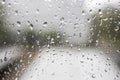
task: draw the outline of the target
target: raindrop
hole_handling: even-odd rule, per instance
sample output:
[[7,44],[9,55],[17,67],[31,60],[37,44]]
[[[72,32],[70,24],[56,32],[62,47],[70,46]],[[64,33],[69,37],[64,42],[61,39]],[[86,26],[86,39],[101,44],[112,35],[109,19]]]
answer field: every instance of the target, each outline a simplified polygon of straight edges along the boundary
[[84,63],[84,61],[80,61],[80,63]]
[[45,28],[48,24],[48,22],[44,22],[43,25]]
[[4,61],[7,61],[7,57],[4,57]]
[[36,23],[38,23],[38,20],[35,20]]
[[107,59],[108,60],[110,60],[109,56]]
[[85,57],[85,55],[86,54],[82,53],[82,57]]
[[54,40],[54,38],[51,38],[51,42],[49,43],[54,44],[55,43]]
[[92,78],[95,78],[96,77],[94,73],[92,76]]
[[120,53],[120,50],[117,50],[117,53]]
[[50,48],[50,45],[48,43],[47,47]]
[[37,40],[36,43],[37,41],[37,45],[40,45],[40,41]]
[[64,17],[61,17],[60,20],[61,23],[65,22],[64,21]]
[[2,76],[2,80],[5,80],[4,76],[3,78]]
[[90,22],[90,19],[88,17],[87,22]]
[[30,29],[33,30],[34,25],[30,23]]
[[54,15],[54,19],[58,19],[58,15]]
[[85,11],[83,9],[82,11],[82,15],[85,15]]
[[60,37],[60,35],[57,35],[57,39],[61,38]]
[[33,27],[33,24],[30,24],[31,27]]
[[67,40],[64,42],[69,43],[69,41]]
[[51,62],[54,63],[54,60]]
[[59,26],[59,28],[62,28],[64,25],[62,22]]
[[11,7],[11,3],[8,3],[8,7]]
[[39,34],[43,33],[42,32],[42,30],[39,30]]
[[18,80],[18,78],[15,78],[15,80]]
[[15,10],[15,15],[18,15],[18,10]]
[[73,44],[70,44],[71,49],[73,46]]
[[[55,49],[52,50],[55,51]],[[53,55],[55,55],[54,53]]]
[[90,9],[89,12],[92,13],[92,9]]
[[29,57],[30,59],[32,56],[32,54],[30,54]]
[[21,32],[20,30],[17,30],[17,31],[18,36]]
[[3,42],[5,46],[5,44],[8,42]]
[[20,27],[21,26],[21,22],[19,21],[17,21],[17,26]]
[[119,26],[116,26],[114,30],[117,31],[119,30]]
[[49,50],[46,50],[46,52],[49,52]]
[[66,33],[64,31],[63,36],[66,36]]
[[77,27],[80,25],[77,23],[74,24],[76,28]]
[[39,9],[36,9],[36,13],[39,14]]
[[107,69],[103,70],[106,72],[107,72]]
[[102,14],[102,10],[100,9],[98,10],[99,14]]
[[2,4],[5,4],[6,0],[2,0]]
[[41,53],[42,51],[40,48],[39,52]]
[[117,79],[119,76],[120,75],[116,75]]
[[78,52],[79,51],[82,49],[78,48]]

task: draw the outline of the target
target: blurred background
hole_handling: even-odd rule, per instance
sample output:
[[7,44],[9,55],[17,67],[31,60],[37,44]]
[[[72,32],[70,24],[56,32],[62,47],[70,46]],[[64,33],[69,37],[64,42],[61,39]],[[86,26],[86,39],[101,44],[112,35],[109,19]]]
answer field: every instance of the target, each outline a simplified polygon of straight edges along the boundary
[[0,80],[41,80],[39,79],[46,80],[59,80],[63,79],[72,80],[118,80],[120,79],[120,21],[120,1],[118,0],[110,1],[112,0],[98,0],[100,1],[94,0],[0,0]]

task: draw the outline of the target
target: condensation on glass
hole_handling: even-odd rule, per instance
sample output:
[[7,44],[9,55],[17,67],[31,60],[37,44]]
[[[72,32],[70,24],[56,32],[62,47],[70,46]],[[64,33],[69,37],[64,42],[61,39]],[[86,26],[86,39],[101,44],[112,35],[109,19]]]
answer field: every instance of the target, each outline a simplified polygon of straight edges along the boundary
[[120,0],[102,0],[96,1],[98,0],[0,0],[0,80],[120,80]]

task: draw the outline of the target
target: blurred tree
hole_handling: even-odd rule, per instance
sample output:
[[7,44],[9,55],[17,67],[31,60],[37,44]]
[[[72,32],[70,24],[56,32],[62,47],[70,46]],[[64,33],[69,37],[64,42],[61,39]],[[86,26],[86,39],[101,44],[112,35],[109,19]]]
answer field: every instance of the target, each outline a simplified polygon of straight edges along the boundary
[[34,47],[39,47],[40,46],[41,47],[45,45],[53,45],[51,46],[61,45],[62,44],[61,41],[61,33],[58,32],[54,30],[52,31],[41,32],[33,31],[32,31],[28,29],[23,33],[21,34],[21,38],[19,42],[21,42],[18,44],[21,44],[25,46],[28,46],[29,48]]
[[[4,7],[5,6],[0,3],[0,47],[3,47],[5,45],[9,46],[7,45],[12,44],[15,42],[15,38],[13,38],[13,33],[7,28],[6,19],[6,13]],[[15,37],[15,36],[14,35],[14,37]]]
[[[8,44],[12,44],[13,42],[12,37],[11,39],[11,34],[8,30],[5,22],[6,18],[5,9],[4,8],[4,4],[3,6],[0,2],[0,47],[4,47],[6,44],[8,47]],[[7,71],[9,71],[8,68],[8,65],[10,66],[12,65],[10,64],[9,64],[5,66],[3,67],[5,68],[0,69],[0,80],[2,80],[2,78],[3,78],[5,74],[3,74]]]
[[99,12],[94,14],[92,20],[93,18],[93,25],[92,23],[93,27],[92,38],[92,43],[93,45],[100,44],[106,45],[105,43],[109,44],[111,46],[116,47],[120,47],[120,10],[116,9],[112,7],[110,7],[106,8],[102,9],[104,10],[100,9],[97,11]]

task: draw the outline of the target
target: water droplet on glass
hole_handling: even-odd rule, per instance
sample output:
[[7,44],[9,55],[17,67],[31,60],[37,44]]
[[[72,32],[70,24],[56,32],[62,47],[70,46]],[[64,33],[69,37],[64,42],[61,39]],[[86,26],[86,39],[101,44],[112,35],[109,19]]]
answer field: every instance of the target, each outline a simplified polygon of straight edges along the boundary
[[5,46],[7,42],[3,42],[4,44]]
[[79,51],[82,49],[78,48],[78,52]]
[[37,40],[36,43],[37,41],[37,45],[40,45],[40,41]]
[[117,53],[120,53],[120,50],[117,50]]
[[50,45],[48,43],[47,47],[50,48]]
[[4,57],[4,61],[7,61],[7,57]]
[[39,9],[36,9],[36,13],[39,14]]
[[20,27],[21,26],[21,22],[19,21],[17,21],[17,26]]
[[74,24],[76,28],[77,27],[80,25],[77,23]]
[[90,19],[88,17],[87,21],[90,22]]
[[99,14],[102,14],[102,10],[100,9],[98,10]]
[[110,60],[109,56],[107,59],[108,60]]
[[95,78],[96,77],[95,74],[92,74],[92,78]]
[[57,35],[57,39],[61,38],[60,37],[60,35]]
[[106,72],[107,72],[107,69],[103,70]]
[[49,43],[54,44],[55,43],[54,40],[54,38],[51,38],[51,42]]
[[83,9],[82,11],[82,15],[85,15],[85,11]]
[[58,15],[54,15],[54,19],[58,19]]
[[44,22],[43,25],[45,27],[47,27],[48,23],[49,22]]
[[30,30],[33,30],[34,25],[30,23]]
[[8,7],[11,7],[11,3],[8,3]]
[[69,43],[69,41],[67,40],[64,42]]
[[5,4],[6,0],[2,0],[2,4]]
[[30,59],[32,56],[32,54],[30,54],[29,57]]
[[64,21],[64,17],[61,17],[60,19],[60,23],[63,23]]
[[117,31],[120,29],[119,25],[118,27],[117,25],[114,30]]
[[73,46],[73,44],[70,44],[71,49]]
[[18,36],[21,32],[20,30],[17,30],[17,31]]
[[80,61],[80,63],[84,63],[84,61]]
[[18,78],[15,78],[15,80],[18,80]]
[[86,54],[82,53],[82,57],[85,57],[85,55]]
[[15,15],[18,15],[18,10],[15,10]]
[[92,13],[92,9],[90,9],[89,12]]

